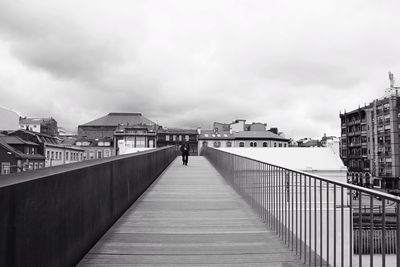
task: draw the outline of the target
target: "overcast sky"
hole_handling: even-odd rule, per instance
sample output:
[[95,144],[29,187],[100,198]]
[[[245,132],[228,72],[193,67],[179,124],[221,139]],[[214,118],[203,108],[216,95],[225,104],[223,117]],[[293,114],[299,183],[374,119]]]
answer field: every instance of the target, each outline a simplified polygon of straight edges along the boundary
[[60,125],[70,129],[111,112],[141,112],[150,119],[168,127],[210,127],[213,121],[230,122],[237,118],[267,123],[269,127],[277,127],[289,137],[320,137],[324,134],[339,135],[339,111],[353,109],[383,95],[389,84],[387,72],[391,71],[400,78],[400,36],[399,1],[346,0],[322,1],[266,1],[235,0],[189,1],[149,0],[143,1],[19,0],[1,0],[0,5],[0,105],[14,109],[27,116],[56,118]]

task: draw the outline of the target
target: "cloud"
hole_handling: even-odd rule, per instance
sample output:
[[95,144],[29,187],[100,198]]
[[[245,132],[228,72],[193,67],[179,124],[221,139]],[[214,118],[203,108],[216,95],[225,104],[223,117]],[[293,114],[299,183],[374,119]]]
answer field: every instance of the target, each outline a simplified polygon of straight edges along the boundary
[[399,51],[400,39],[395,34],[400,26],[395,11],[400,4],[395,1],[386,1],[378,4],[373,1],[246,1],[133,1],[122,0],[115,3],[101,0],[91,1],[20,0],[0,2],[0,92],[9,106],[29,116],[53,116],[64,126],[71,128],[113,111],[141,112],[152,120],[171,127],[208,127],[215,121],[228,122],[240,118],[268,123],[269,127],[278,127],[292,137],[320,137],[323,133],[340,135],[338,112],[355,108],[383,95],[387,82],[387,70],[400,74]]

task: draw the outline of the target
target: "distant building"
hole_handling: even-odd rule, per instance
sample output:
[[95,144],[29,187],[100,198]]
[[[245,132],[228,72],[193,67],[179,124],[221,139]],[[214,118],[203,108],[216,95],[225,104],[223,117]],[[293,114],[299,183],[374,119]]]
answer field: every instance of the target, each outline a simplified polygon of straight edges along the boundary
[[70,131],[62,127],[58,127],[58,135],[60,138],[71,137],[76,137],[77,135],[77,133],[72,131]]
[[31,131],[39,133],[46,134],[52,136],[57,136],[58,134],[58,130],[57,121],[53,118],[34,118],[20,117],[19,120],[20,129],[30,130]]
[[391,193],[400,194],[400,98],[399,93],[400,87],[395,87],[392,75],[390,88],[386,89],[384,97],[375,100],[369,104],[349,112],[340,113],[341,125],[341,144],[340,151],[342,159],[349,170],[349,180],[360,185],[369,187],[374,186],[381,187]]
[[322,147],[321,141],[317,139],[305,138],[301,138],[303,139],[300,139],[296,142],[298,147]]
[[245,119],[238,119],[231,123],[224,123],[214,122],[213,125],[213,130],[220,132],[227,131],[235,132],[250,131],[266,131],[266,128],[267,124],[265,123],[255,123],[247,124]]
[[153,122],[145,117],[140,113],[109,113],[107,115],[84,124],[78,126],[78,137],[85,137],[91,140],[100,139],[106,137],[113,138],[115,132],[119,126],[127,126],[125,127],[134,126],[152,127],[155,128],[157,124]]
[[156,124],[150,125],[143,125],[139,125],[119,126],[114,133],[114,144],[117,155],[124,154],[126,149],[133,148],[156,148],[156,137],[157,139],[156,130]]
[[235,132],[229,131],[219,132],[211,130],[201,130],[198,139],[198,151],[201,152],[201,148],[205,146],[219,148],[228,147],[289,147],[289,139],[284,138],[280,136],[269,131],[247,131]]
[[45,167],[48,167],[66,164],[82,161],[84,160],[83,155],[84,150],[78,147],[68,144],[62,143],[60,138],[53,136],[48,135],[27,130],[20,129],[9,133],[10,136],[16,136],[24,140],[27,140],[38,145],[38,153],[45,156]]
[[289,139],[280,136],[270,131],[264,131],[253,131],[233,132],[235,143],[234,147],[289,147]]
[[198,153],[200,153],[202,147],[213,147],[217,148],[224,147],[233,147],[234,145],[234,136],[230,131],[226,131],[218,132],[214,130],[200,130],[200,132],[198,138]]
[[80,138],[75,141],[74,145],[79,148],[84,150],[83,157],[84,161],[85,160],[97,159],[110,157],[116,155],[113,138],[105,137],[104,138],[92,140],[85,138]]
[[45,157],[37,152],[38,145],[32,142],[23,140],[23,139],[16,136],[8,136],[0,133],[0,174],[6,174],[31,170],[42,168],[44,168],[45,162]]
[[191,150],[191,154],[194,155],[198,153],[198,133],[197,129],[190,129],[168,128],[161,128],[157,130],[157,147],[171,146],[175,146],[179,147],[184,142],[188,142]]

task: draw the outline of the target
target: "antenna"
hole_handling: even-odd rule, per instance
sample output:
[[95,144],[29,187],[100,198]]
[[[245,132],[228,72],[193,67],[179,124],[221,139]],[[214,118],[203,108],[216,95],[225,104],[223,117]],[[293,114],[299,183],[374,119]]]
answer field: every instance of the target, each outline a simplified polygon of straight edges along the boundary
[[394,88],[395,79],[394,78],[394,74],[393,73],[389,71],[389,76],[390,84],[390,88]]

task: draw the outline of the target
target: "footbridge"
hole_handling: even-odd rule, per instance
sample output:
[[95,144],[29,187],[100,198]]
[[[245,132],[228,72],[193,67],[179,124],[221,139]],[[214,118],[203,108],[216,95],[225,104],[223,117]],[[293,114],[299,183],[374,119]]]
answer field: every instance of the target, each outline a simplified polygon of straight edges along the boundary
[[[386,194],[288,169],[210,148],[205,149],[202,156],[190,158],[188,166],[183,165],[173,146],[150,151],[6,176],[0,180],[0,266],[253,266],[400,266],[399,256],[397,252],[400,220],[398,211],[400,199]],[[378,215],[374,210],[377,198],[383,205]],[[384,214],[388,206],[392,207],[394,214]],[[353,199],[354,192],[358,192],[359,198]]]

